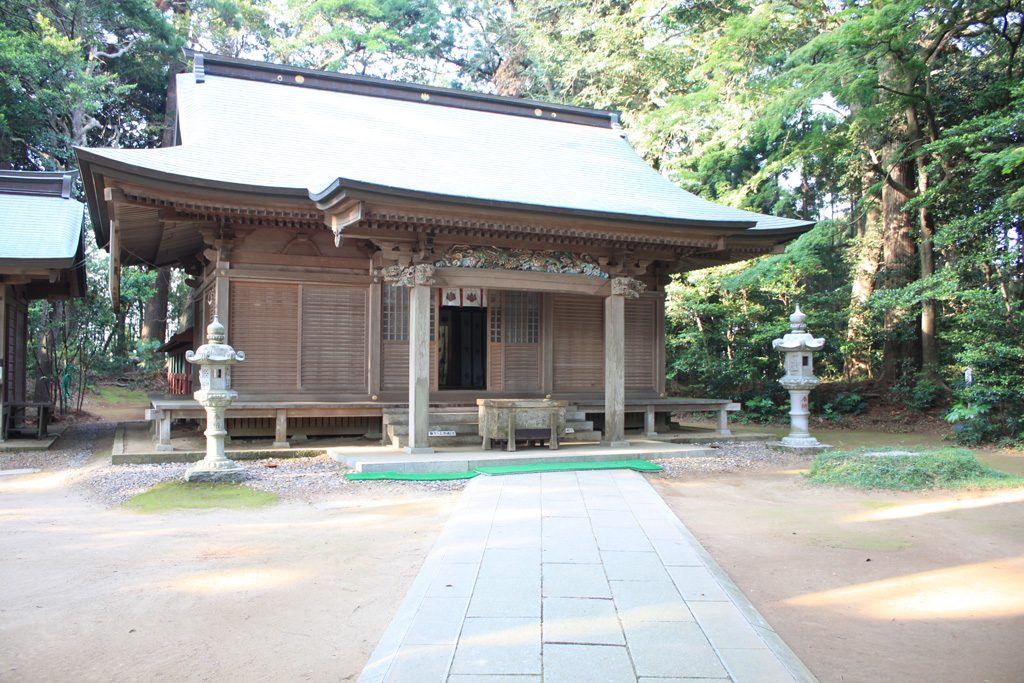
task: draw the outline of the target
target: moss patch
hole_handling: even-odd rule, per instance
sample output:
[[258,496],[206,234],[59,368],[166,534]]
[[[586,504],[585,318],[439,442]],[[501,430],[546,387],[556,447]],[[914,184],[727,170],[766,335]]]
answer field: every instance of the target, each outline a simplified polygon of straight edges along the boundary
[[963,449],[934,449],[899,455],[886,455],[877,451],[867,452],[824,453],[817,456],[807,478],[814,484],[842,485],[865,489],[889,489],[906,491],[925,489],[994,488],[1024,487],[1024,478],[991,469],[981,464],[971,451]]
[[146,513],[152,513],[184,509],[231,508],[252,508],[275,504],[280,497],[274,493],[257,490],[241,484],[197,483],[188,483],[180,481],[163,482],[146,491],[135,496],[124,503],[125,508]]

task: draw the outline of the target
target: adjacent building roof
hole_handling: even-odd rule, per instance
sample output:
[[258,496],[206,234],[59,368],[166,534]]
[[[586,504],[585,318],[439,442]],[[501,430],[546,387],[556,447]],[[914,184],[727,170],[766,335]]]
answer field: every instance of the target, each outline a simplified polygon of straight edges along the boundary
[[45,270],[52,271],[44,277],[40,277],[40,295],[69,294],[75,295],[84,292],[85,280],[83,225],[84,205],[71,197],[71,187],[75,172],[0,171],[0,273],[32,272],[34,276]]
[[722,206],[682,190],[651,168],[631,147],[618,126],[616,113],[364,78],[205,55],[195,55],[202,69],[177,76],[179,146],[156,149],[78,149],[83,168],[93,163],[146,176],[206,187],[284,195],[303,195],[322,203],[338,193],[359,190],[430,200],[599,217],[658,224],[751,230],[760,233],[798,234],[813,225],[806,221],[768,216]]

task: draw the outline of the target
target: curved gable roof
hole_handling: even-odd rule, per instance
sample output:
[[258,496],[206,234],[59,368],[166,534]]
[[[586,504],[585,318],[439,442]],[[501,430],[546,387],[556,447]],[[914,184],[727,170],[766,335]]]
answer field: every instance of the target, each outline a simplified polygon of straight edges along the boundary
[[[610,113],[316,72],[206,56],[206,74],[187,73],[177,76],[181,146],[148,150],[110,149],[79,150],[84,161],[106,161],[148,175],[173,176],[187,183],[291,194],[302,193],[319,202],[333,193],[356,188],[460,202],[472,202],[672,224],[787,232],[804,230],[812,223],[753,213],[719,205],[682,190],[656,172],[630,146]],[[400,88],[402,97],[381,96],[377,91]],[[257,76],[246,75],[238,64],[248,65]],[[322,86],[343,82],[349,91]]]

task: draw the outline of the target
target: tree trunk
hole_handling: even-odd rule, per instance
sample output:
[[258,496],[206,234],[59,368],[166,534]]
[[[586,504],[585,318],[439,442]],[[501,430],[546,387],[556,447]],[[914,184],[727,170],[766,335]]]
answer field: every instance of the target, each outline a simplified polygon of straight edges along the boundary
[[144,340],[156,340],[162,344],[166,339],[168,298],[171,270],[169,265],[158,269],[154,295],[144,305],[144,318],[141,331],[141,335]]
[[[937,308],[937,302],[926,293],[921,302],[921,321],[920,325],[921,339],[921,355],[922,369],[930,376],[938,380],[938,352],[936,332]],[[928,207],[922,206],[919,210],[920,234],[919,244],[920,274],[922,280],[931,276],[935,273],[933,241],[934,228]],[[918,170],[919,175],[926,173],[920,166]],[[927,182],[925,178],[925,187]]]
[[853,278],[844,359],[844,377],[848,380],[871,377],[872,371],[868,333],[869,325],[867,303],[873,292],[875,279],[879,267],[882,241],[882,222],[877,199],[869,192],[874,179],[871,172],[865,168],[862,183],[862,198],[863,216],[858,225],[858,235],[851,250],[853,258]]
[[[882,203],[882,273],[884,286],[888,289],[902,288],[915,279],[915,241],[913,233],[914,222],[911,216],[905,209],[908,197],[893,186],[913,187],[913,165],[904,160],[895,160],[900,151],[894,143],[888,143],[883,151],[883,158],[892,181],[883,183],[881,195]],[[899,326],[902,311],[890,310],[885,315],[885,341],[883,347],[882,371],[880,379],[885,382],[895,381],[901,368],[908,363],[916,365],[915,344],[903,334]]]

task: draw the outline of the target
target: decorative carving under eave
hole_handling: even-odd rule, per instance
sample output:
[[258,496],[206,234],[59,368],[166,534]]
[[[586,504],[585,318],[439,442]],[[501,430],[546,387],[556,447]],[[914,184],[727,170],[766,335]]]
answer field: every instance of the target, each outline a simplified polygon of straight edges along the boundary
[[537,251],[488,247],[453,246],[440,258],[434,261],[434,266],[441,267],[472,268],[571,274],[579,274],[591,277],[608,278],[609,274],[603,270],[597,260],[585,255],[579,255],[566,251]]
[[379,272],[386,282],[393,285],[409,287],[416,286],[431,286],[435,284],[435,278],[436,270],[434,265],[428,264],[419,264],[408,266],[392,265],[381,268]]
[[623,277],[611,278],[611,294],[622,296],[628,299],[637,299],[646,289],[646,285],[642,282],[633,278]]

